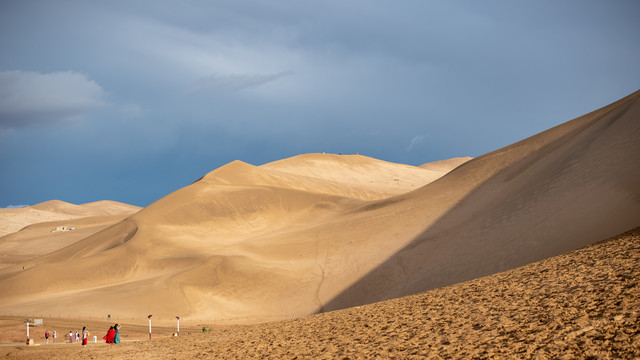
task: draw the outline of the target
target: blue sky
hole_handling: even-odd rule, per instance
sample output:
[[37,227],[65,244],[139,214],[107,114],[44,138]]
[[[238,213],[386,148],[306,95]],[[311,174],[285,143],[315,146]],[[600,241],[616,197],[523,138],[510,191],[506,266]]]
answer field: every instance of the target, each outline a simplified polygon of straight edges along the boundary
[[210,171],[236,159],[256,165],[308,152],[357,153],[389,161],[414,165],[457,156],[478,156],[512,143],[610,103],[640,89],[640,1],[275,1],[3,1],[0,7],[0,207],[37,203],[53,199],[82,203],[106,199],[144,206],[190,183]]

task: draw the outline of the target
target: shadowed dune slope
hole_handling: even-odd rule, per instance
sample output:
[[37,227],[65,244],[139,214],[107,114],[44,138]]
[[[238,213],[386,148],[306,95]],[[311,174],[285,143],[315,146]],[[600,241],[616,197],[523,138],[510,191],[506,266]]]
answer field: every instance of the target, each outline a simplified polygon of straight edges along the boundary
[[[105,313],[142,316],[149,313],[233,322],[259,322],[349,307],[412,294],[498,272],[575,249],[640,225],[640,91],[611,105],[504,148],[466,162],[448,161],[454,170],[438,179],[436,168],[444,175],[447,163],[421,167],[393,164],[357,155],[307,154],[257,167],[237,160],[211,172],[200,180],[161,199],[119,223],[51,253],[27,261],[24,271],[16,265],[0,269],[0,312],[36,311],[45,307],[68,314],[67,301],[74,298],[74,312],[85,314]],[[62,277],[72,271],[74,279]]]
[[469,161],[439,180],[412,193],[401,196],[397,202],[383,208],[388,214],[397,211],[397,218],[417,217],[406,224],[406,228],[422,228],[400,250],[327,304],[324,309],[334,309],[396,297],[455,283],[519,266],[589,244],[640,224],[640,91],[613,104],[507,147]]

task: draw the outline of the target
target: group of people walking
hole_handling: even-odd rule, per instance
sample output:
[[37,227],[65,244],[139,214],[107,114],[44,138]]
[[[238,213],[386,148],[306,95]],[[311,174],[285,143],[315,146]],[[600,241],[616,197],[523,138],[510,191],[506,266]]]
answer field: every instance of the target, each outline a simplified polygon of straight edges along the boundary
[[55,344],[55,342],[57,334],[55,330],[54,330],[52,334],[49,330],[46,330],[45,333],[45,337],[46,343],[48,343],[50,336]]
[[120,331],[121,325],[117,324],[114,324],[116,325],[110,327],[107,333],[103,338],[106,342],[106,343],[115,344],[119,344],[120,342]]
[[[86,328],[87,327],[83,327],[81,335],[80,334],[76,329],[76,331],[70,330],[68,335],[69,341],[69,343],[79,342],[80,336],[82,336],[82,343],[85,347],[86,346],[89,333],[88,332]],[[46,329],[45,334],[45,339],[47,344],[49,342],[49,338],[53,338],[52,339],[55,344],[56,341],[57,333],[55,330],[52,332]]]
[[[70,343],[77,342],[80,340],[80,336],[82,336],[82,345],[86,347],[88,340],[89,333],[86,327],[87,326],[84,326],[81,333],[80,333],[76,330],[74,335],[73,331],[69,331],[69,341]],[[54,334],[54,338],[55,340],[55,336]]]
[[[120,339],[120,331],[121,325],[117,324],[110,327],[107,333],[103,338],[107,343],[114,344],[119,344],[121,340]],[[73,331],[69,331],[69,342],[71,343],[79,341],[79,337],[82,336],[82,344],[85,348],[88,341],[89,333],[85,325],[82,330],[81,335],[76,329],[75,334]],[[56,331],[54,330],[52,334],[49,330],[45,330],[45,338],[48,344],[49,337],[52,337],[54,343],[56,339]]]

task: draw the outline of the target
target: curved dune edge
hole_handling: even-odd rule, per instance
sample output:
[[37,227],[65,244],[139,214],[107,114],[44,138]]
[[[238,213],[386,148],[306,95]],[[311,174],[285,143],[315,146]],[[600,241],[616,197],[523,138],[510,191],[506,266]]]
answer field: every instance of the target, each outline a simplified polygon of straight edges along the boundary
[[203,356],[214,358],[377,358],[563,358],[638,358],[640,351],[640,227],[631,231],[587,247],[497,274],[393,300],[285,321],[229,328],[216,328],[210,333],[189,334],[145,342],[124,343],[118,346],[92,345],[87,349],[76,346],[47,346],[16,349],[0,349],[0,354],[9,359],[46,358],[75,359],[139,357],[142,353],[147,358],[195,358]]
[[[149,313],[205,319],[219,319],[223,323],[256,323],[341,309],[414,294],[510,269],[576,249],[640,224],[640,217],[640,105],[640,91],[610,105],[512,145],[468,161],[434,181],[415,188],[412,178],[430,170],[389,163],[357,155],[308,154],[257,167],[237,160],[211,172],[197,182],[164,197],[121,222],[45,256],[29,260],[23,270],[18,264],[0,269],[0,312],[37,312],[45,308],[54,313],[101,315],[107,313],[140,318]],[[69,310],[69,299],[76,305]]]

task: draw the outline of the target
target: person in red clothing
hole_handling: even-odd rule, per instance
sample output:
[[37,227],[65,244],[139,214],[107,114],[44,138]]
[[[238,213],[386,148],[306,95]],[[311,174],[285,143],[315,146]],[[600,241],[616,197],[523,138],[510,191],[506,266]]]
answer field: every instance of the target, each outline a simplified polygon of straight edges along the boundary
[[87,345],[89,333],[85,326],[84,328],[83,326],[82,335],[82,344],[85,348]]
[[113,343],[113,340],[115,335],[115,331],[113,327],[112,325],[103,339],[105,339],[106,343]]

